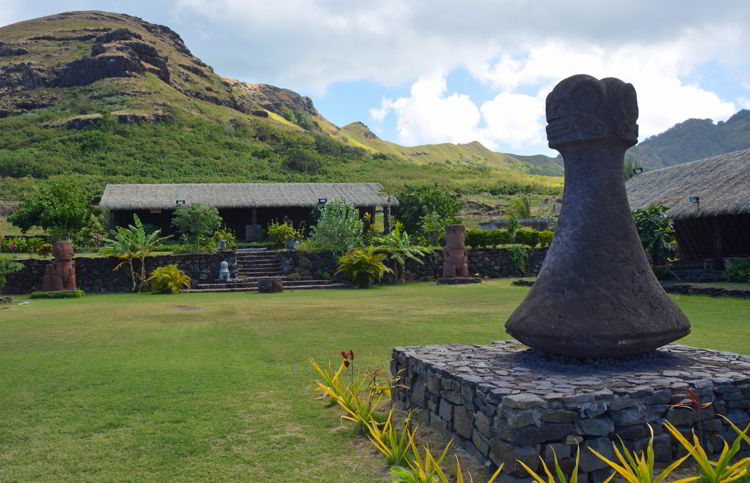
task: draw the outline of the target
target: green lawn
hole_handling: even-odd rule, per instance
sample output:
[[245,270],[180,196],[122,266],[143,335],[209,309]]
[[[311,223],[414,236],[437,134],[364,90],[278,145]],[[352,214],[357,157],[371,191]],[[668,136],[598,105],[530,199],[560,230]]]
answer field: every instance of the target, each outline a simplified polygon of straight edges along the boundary
[[[101,295],[69,300],[34,300],[31,304],[0,311],[0,481],[65,480],[88,481],[135,480],[354,481],[385,481],[385,466],[366,444],[341,430],[334,409],[323,409],[309,389],[314,377],[306,362],[310,356],[322,360],[353,348],[358,368],[388,367],[391,347],[435,343],[485,343],[504,338],[503,322],[529,289],[510,286],[507,279],[475,285],[449,287],[423,284],[367,290],[320,290],[265,294]],[[750,301],[680,296],[675,299],[693,320],[693,333],[683,341],[687,344],[750,353]]]

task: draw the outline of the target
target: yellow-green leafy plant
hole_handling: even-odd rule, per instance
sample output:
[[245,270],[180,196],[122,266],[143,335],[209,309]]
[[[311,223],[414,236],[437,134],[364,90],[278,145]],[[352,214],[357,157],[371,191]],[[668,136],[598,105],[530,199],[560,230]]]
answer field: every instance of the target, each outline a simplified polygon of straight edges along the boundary
[[553,455],[555,475],[554,476],[540,455],[540,460],[547,478],[546,480],[540,476],[522,461],[517,459],[517,461],[527,472],[533,479],[534,483],[577,483],[578,479],[578,471],[580,459],[580,446],[576,453],[575,465],[570,476],[567,476],[559,464],[556,454],[553,448]]
[[335,395],[340,396],[344,394],[344,387],[341,382],[341,375],[346,367],[343,360],[337,369],[333,368],[329,359],[328,368],[323,367],[312,358],[308,361],[313,368],[323,380],[317,381],[317,385],[314,390],[322,392],[320,399],[324,399],[329,396],[331,402],[325,406],[330,407],[337,403]]
[[384,264],[386,254],[377,252],[373,246],[368,246],[367,248],[353,250],[339,258],[340,263],[336,274],[341,273],[348,275],[359,288],[369,288],[374,281],[379,281],[386,274],[393,271]]
[[366,427],[369,434],[368,437],[373,444],[385,457],[388,465],[401,465],[405,463],[409,453],[410,443],[414,440],[418,427],[411,428],[412,418],[411,412],[408,413],[400,429],[394,424],[393,417],[393,409],[391,409],[386,420],[382,425],[373,420],[366,423]]
[[[456,483],[465,483],[466,481],[463,474],[458,457],[456,455]],[[487,483],[493,483],[501,473],[503,468],[504,464],[501,464],[496,471],[490,478]],[[443,473],[443,482],[447,483],[450,481]],[[472,474],[468,474],[470,483],[473,483],[473,479],[471,475]]]
[[175,264],[171,264],[154,269],[146,280],[150,285],[152,291],[156,293],[166,293],[177,294],[184,288],[190,287],[191,277],[181,270]]
[[390,472],[393,477],[393,483],[437,483],[447,481],[444,473],[441,468],[442,462],[447,454],[453,440],[448,443],[438,458],[433,455],[427,444],[421,454],[413,438],[408,445],[411,451],[411,457],[407,459],[407,467],[398,465],[391,467]]
[[693,440],[692,444],[672,423],[664,422],[665,427],[672,435],[688,452],[688,456],[692,456],[701,471],[701,475],[687,481],[699,480],[703,483],[720,483],[736,481],[748,474],[748,465],[750,465],[750,458],[744,458],[739,461],[732,463],[734,457],[740,451],[743,440],[747,435],[750,425],[743,431],[732,425],[739,434],[731,446],[725,441],[722,451],[715,462],[710,459],[694,431],[692,432]]
[[[724,440],[724,446],[721,453],[716,461],[712,461],[703,447],[700,440],[693,430],[692,434],[693,438],[693,444],[675,427],[670,423],[666,422],[665,427],[673,436],[688,452],[688,456],[692,456],[703,474],[698,477],[701,482],[714,483],[735,481],[748,474],[748,464],[750,464],[750,458],[745,458],[733,464],[731,462],[734,457],[741,448],[742,440],[742,436],[740,435],[736,438],[731,447]],[[739,431],[739,434],[746,434],[747,428],[745,432]]]

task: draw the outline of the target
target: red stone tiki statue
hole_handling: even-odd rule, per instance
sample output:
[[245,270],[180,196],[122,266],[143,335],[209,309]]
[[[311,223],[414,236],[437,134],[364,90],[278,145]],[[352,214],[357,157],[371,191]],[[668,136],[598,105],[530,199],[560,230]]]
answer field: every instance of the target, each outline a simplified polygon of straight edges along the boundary
[[73,257],[74,250],[72,244],[68,241],[58,241],[55,245],[53,250],[54,260],[48,264],[45,270],[42,287],[44,291],[49,291],[76,290],[76,278]]
[[443,256],[444,260],[443,269],[443,278],[466,277],[469,275],[468,270],[468,258],[466,253],[465,240],[465,229],[464,225],[448,225],[445,229],[445,238],[446,244],[443,249]]

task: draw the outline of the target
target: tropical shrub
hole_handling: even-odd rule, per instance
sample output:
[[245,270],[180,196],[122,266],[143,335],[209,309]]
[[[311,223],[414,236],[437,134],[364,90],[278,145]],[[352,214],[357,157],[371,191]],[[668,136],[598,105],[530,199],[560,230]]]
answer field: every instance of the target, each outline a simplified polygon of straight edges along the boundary
[[431,251],[429,248],[414,245],[408,234],[397,229],[382,237],[372,239],[377,245],[375,249],[378,252],[387,254],[389,258],[395,262],[396,269],[395,278],[397,283],[405,282],[405,265],[408,258],[420,264],[424,263],[422,258]]
[[372,282],[381,280],[384,274],[393,271],[384,264],[386,254],[381,252],[377,252],[373,246],[368,246],[367,248],[353,250],[338,259],[340,263],[336,274],[341,273],[348,275],[359,288],[367,288],[371,286]]
[[0,288],[4,287],[7,282],[7,275],[23,270],[25,267],[22,263],[14,262],[4,258],[0,258]]
[[655,265],[661,265],[664,260],[675,253],[674,245],[675,239],[675,234],[671,218],[667,217],[664,213],[670,208],[660,203],[650,204],[646,209],[632,211],[632,215],[642,244],[647,253],[650,255],[651,263]]
[[22,253],[26,252],[26,239],[22,238],[6,238],[2,240],[2,251],[8,253]]
[[436,185],[432,186],[425,186],[407,185],[395,195],[399,201],[399,205],[392,208],[393,215],[402,222],[405,230],[411,233],[419,233],[422,228],[423,217],[435,212],[446,224],[460,223],[459,212],[463,204],[455,194],[446,191]]
[[267,228],[267,233],[270,239],[274,244],[283,248],[286,248],[289,241],[300,239],[300,234],[288,220],[283,221],[285,222],[277,222],[275,221],[269,224]]
[[550,246],[554,238],[555,234],[553,231],[545,230],[538,232],[539,236],[539,243],[542,248],[545,248]]
[[515,234],[515,242],[524,245],[526,245],[532,248],[536,246],[539,242],[540,237],[539,232],[533,229],[525,228],[519,228]]
[[733,282],[741,282],[745,283],[750,282],[750,258],[746,259],[741,259],[733,261],[726,271],[729,280]]
[[449,219],[445,218],[435,211],[433,211],[422,217],[420,225],[421,231],[424,236],[426,241],[432,246],[437,246],[440,242],[441,235],[444,233],[445,226],[449,224]]
[[8,222],[20,228],[23,233],[35,226],[42,228],[57,239],[72,239],[88,227],[96,218],[97,208],[91,204],[92,195],[75,184],[61,183],[44,184],[35,192],[26,196],[17,209],[8,216]]
[[371,420],[365,423],[368,431],[368,437],[373,444],[385,457],[387,465],[401,465],[406,463],[411,443],[413,442],[418,428],[410,429],[412,421],[411,412],[403,422],[399,430],[393,420],[393,409],[391,409],[385,422],[382,426]]
[[342,200],[331,200],[321,206],[319,219],[316,226],[312,227],[310,236],[303,246],[305,249],[324,251],[331,251],[335,253],[346,253],[362,245],[362,236],[364,225],[359,216],[359,212],[353,205]]
[[[104,253],[109,252],[123,260],[114,270],[118,270],[123,267],[128,267],[128,273],[132,283],[132,290],[141,289],[146,282],[145,258],[155,251],[161,242],[171,237],[159,237],[160,229],[148,234],[139,217],[134,214],[134,224],[125,228],[120,226],[116,227],[114,238],[104,240],[105,245]],[[133,261],[138,259],[140,263],[140,271],[136,272]]]
[[513,217],[520,219],[527,219],[532,217],[531,210],[531,200],[528,196],[523,196],[518,198],[513,199],[510,205],[511,213]]
[[51,256],[54,248],[54,245],[49,243],[42,243],[36,251],[38,255],[43,256]]
[[154,269],[146,280],[150,285],[152,291],[156,293],[166,293],[177,294],[184,288],[190,288],[191,278],[181,270],[175,264],[171,264]]
[[199,204],[194,204],[190,205],[181,205],[177,206],[172,217],[171,225],[180,233],[191,239],[196,244],[200,236],[210,238],[222,225],[222,219],[216,207]]
[[694,430],[692,434],[693,444],[671,423],[665,421],[664,426],[669,432],[684,448],[688,453],[685,458],[691,456],[697,465],[701,473],[699,477],[694,479],[707,483],[720,483],[734,481],[747,475],[750,464],[750,456],[733,463],[732,459],[741,449],[743,440],[750,442],[747,435],[750,425],[743,431],[730,422],[733,428],[738,434],[731,446],[725,441],[719,457],[716,461],[711,461]]
[[575,464],[570,476],[567,476],[558,461],[554,448],[552,448],[554,464],[555,476],[554,476],[541,456],[539,457],[546,476],[547,476],[547,480],[540,476],[522,461],[517,459],[518,462],[533,479],[533,483],[578,483],[578,471],[580,460],[580,447],[578,447],[576,453]]
[[[619,474],[623,479],[629,483],[661,483],[691,455],[689,454],[673,462],[657,475],[654,474],[655,454],[653,448],[653,440],[654,436],[652,427],[648,425],[651,435],[645,452],[631,452],[621,440],[622,450],[621,452],[613,442],[614,452],[618,462],[614,462],[600,454],[592,448],[589,448],[592,453],[616,471],[605,481],[609,482],[615,474]],[[679,482],[684,482],[697,480],[699,478],[688,478],[679,480]]]
[[211,239],[218,249],[221,241],[225,241],[225,245],[228,250],[235,250],[237,243],[237,239],[235,234],[230,228],[225,227],[218,230],[212,235]]

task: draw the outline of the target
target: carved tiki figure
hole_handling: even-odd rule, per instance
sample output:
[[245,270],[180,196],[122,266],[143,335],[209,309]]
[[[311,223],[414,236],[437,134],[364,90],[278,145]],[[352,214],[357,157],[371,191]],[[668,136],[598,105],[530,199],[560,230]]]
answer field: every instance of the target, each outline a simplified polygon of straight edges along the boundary
[[449,225],[445,227],[445,240],[446,244],[443,249],[443,278],[466,277],[469,275],[468,268],[468,259],[465,246],[465,229],[464,225]]
[[576,75],[561,81],[548,96],[546,101],[547,133],[549,146],[562,154],[565,166],[564,198],[556,234],[534,286],[506,323],[508,333],[525,344],[542,351],[581,358],[596,357],[618,357],[650,351],[689,334],[690,322],[664,291],[649,266],[630,212],[622,173],[625,151],[638,142],[638,108],[635,88],[615,78],[597,79],[587,75]]
[[43,278],[43,291],[58,291],[67,290],[71,291],[76,290],[76,283],[75,266],[73,260],[73,245],[68,241],[59,241],[55,243],[53,251],[54,260],[47,265]]

